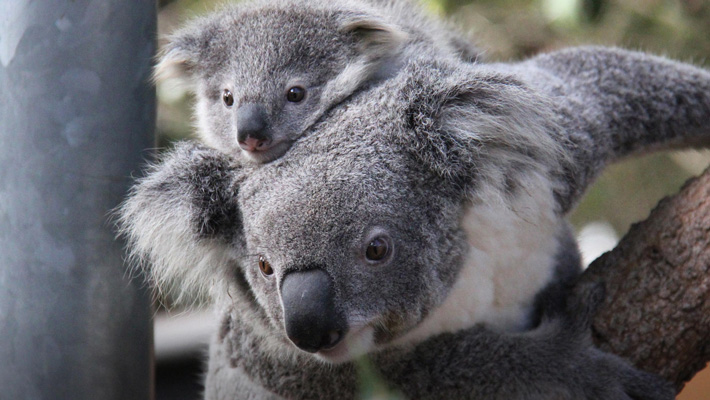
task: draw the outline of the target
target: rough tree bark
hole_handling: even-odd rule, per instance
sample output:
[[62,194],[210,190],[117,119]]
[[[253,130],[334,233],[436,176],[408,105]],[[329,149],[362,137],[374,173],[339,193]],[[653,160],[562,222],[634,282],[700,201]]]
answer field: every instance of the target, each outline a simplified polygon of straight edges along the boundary
[[628,359],[641,369],[658,374],[675,384],[678,392],[693,375],[704,367],[710,358],[710,168],[699,177],[688,180],[678,195],[662,200],[645,221],[634,225],[615,249],[596,260],[583,275],[580,282],[602,281],[606,288],[606,298],[595,317],[592,328],[595,342],[599,347]]

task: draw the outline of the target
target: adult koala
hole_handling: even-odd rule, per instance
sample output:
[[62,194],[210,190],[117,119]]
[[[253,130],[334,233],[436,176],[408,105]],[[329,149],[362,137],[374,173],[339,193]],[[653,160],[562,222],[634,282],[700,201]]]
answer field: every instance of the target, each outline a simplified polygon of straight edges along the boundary
[[133,252],[159,286],[180,285],[209,287],[222,321],[211,347],[205,394],[208,399],[261,398],[353,398],[358,386],[352,359],[368,353],[383,378],[409,398],[534,399],[671,399],[674,392],[663,382],[593,348],[585,328],[590,306],[583,297],[566,304],[554,289],[573,279],[580,270],[577,252],[564,216],[605,164],[620,157],[645,150],[704,141],[710,136],[710,73],[694,67],[643,54],[605,48],[579,48],[543,55],[521,63],[478,65],[414,60],[384,84],[356,95],[329,112],[281,158],[262,166],[242,164],[219,152],[190,143],[179,146],[136,187],[122,209],[121,224]]

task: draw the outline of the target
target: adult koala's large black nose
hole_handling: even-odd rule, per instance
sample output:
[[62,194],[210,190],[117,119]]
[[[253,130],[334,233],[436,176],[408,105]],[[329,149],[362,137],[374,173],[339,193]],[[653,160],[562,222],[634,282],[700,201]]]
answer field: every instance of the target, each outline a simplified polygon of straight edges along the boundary
[[329,275],[321,269],[309,269],[311,270],[289,272],[283,279],[281,289],[286,331],[288,337],[295,345],[303,350],[314,353],[320,350],[331,348],[337,344],[343,337],[347,329],[347,324],[343,315],[338,310],[335,303],[333,283]]
[[252,152],[269,149],[272,139],[268,129],[267,112],[262,104],[248,103],[240,106],[236,112],[237,132],[237,139],[240,146],[244,150]]

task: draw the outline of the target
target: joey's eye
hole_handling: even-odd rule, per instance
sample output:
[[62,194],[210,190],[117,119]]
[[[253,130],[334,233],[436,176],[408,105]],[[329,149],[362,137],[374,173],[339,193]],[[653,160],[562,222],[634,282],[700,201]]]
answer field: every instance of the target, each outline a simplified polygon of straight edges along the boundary
[[229,107],[233,106],[234,102],[233,94],[228,89],[224,89],[222,97],[224,104],[228,107]]
[[391,249],[389,248],[391,247],[388,241],[385,237],[376,237],[369,243],[365,251],[365,255],[368,261],[381,261],[385,259],[389,254]]
[[265,257],[260,255],[258,260],[259,268],[262,274],[267,277],[273,274],[274,272],[270,264],[265,258]]
[[306,91],[303,87],[297,86],[295,86],[290,88],[287,92],[286,97],[289,102],[293,102],[296,103],[301,101],[305,98]]

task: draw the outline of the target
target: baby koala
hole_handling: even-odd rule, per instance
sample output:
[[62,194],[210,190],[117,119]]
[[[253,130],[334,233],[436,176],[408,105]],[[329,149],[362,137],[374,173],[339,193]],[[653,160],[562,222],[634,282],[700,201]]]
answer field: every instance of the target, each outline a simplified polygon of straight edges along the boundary
[[174,77],[183,79],[196,94],[196,119],[199,136],[209,146],[240,158],[259,163],[271,161],[281,156],[304,131],[330,109],[358,90],[369,87],[391,76],[410,58],[424,54],[437,58],[452,58],[472,62],[479,56],[474,46],[444,23],[429,17],[408,0],[289,0],[285,1],[257,0],[229,6],[193,21],[173,35],[162,51],[155,73],[157,80]]

